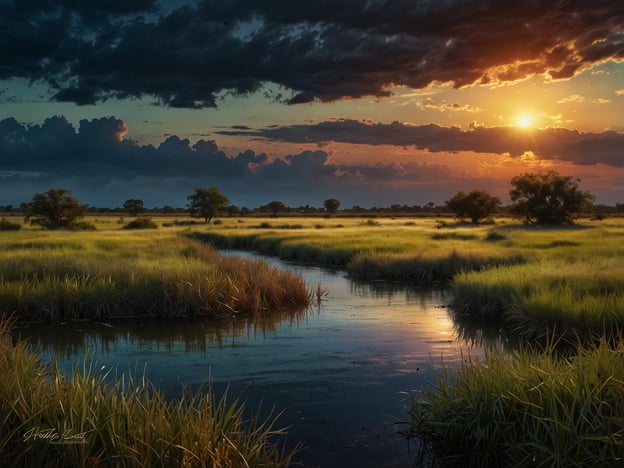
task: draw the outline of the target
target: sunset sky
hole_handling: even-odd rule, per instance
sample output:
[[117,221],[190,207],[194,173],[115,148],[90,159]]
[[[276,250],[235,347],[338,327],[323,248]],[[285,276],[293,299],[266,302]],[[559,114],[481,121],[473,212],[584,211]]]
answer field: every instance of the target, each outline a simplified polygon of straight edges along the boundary
[[277,199],[289,206],[321,206],[326,198],[338,198],[342,207],[440,204],[460,190],[484,189],[507,201],[512,176],[552,169],[581,179],[581,187],[594,193],[599,204],[624,203],[624,2],[618,0],[501,1],[497,0],[345,0],[341,1],[243,0],[0,0],[0,205],[16,205],[49,188],[67,188],[83,203],[114,208],[130,198],[141,198],[147,206],[184,206],[195,187],[217,186],[236,206],[254,208]]

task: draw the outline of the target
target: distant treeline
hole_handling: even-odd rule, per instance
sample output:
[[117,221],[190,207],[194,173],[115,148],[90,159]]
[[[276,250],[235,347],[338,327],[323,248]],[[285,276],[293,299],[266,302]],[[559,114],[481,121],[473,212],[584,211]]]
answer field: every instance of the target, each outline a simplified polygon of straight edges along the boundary
[[[356,205],[350,208],[340,209],[335,213],[344,216],[366,216],[375,215],[412,216],[438,214],[452,214],[453,212],[448,206],[429,203],[423,206],[417,205],[407,205],[393,204],[389,206],[364,208]],[[273,215],[273,209],[266,205],[254,208],[240,207],[230,204],[221,216],[268,216]],[[307,206],[291,207],[285,206],[279,210],[278,214],[292,216],[320,215],[327,214],[327,208]],[[143,208],[140,213],[153,215],[162,214],[162,215],[189,214],[189,208],[164,206],[163,207]],[[593,208],[593,214],[624,214],[624,203],[616,203],[615,205],[595,204]],[[88,212],[94,214],[127,214],[128,210],[123,207],[110,208],[106,207],[95,207],[89,206]],[[0,205],[0,213],[20,215],[25,211],[21,208],[10,205]],[[509,213],[509,206],[502,206],[496,213],[504,215]]]

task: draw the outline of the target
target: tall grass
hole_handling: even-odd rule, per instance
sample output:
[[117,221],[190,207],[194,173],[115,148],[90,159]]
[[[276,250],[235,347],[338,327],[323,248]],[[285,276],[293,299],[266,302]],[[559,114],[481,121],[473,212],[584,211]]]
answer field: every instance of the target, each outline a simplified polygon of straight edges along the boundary
[[358,253],[347,266],[348,273],[355,278],[369,280],[394,280],[424,282],[429,283],[433,282],[448,281],[461,272],[468,271],[479,271],[503,265],[508,265],[527,262],[525,257],[519,254],[507,255],[490,255],[486,252],[459,251],[454,249],[437,249],[423,252],[419,254],[407,253]]
[[448,280],[458,272],[469,269],[479,269],[498,264],[512,264],[526,261],[525,256],[511,245],[484,241],[488,228],[465,227],[442,233],[430,219],[406,226],[391,220],[377,221],[373,225],[350,219],[344,227],[320,231],[312,228],[294,231],[276,230],[270,231],[250,228],[232,229],[225,228],[191,233],[194,237],[219,247],[256,250],[265,254],[278,256],[283,259],[342,267],[347,269],[350,275],[359,279],[372,279],[432,281]]
[[6,241],[0,255],[0,313],[10,314],[23,321],[65,321],[85,318],[96,319],[135,316],[176,317],[203,316],[219,316],[243,313],[254,313],[272,309],[304,306],[310,303],[312,291],[308,290],[301,276],[272,267],[265,262],[223,256],[207,245],[173,234],[146,233],[139,235],[129,231],[108,232],[48,234],[35,239],[25,236]]
[[499,321],[518,334],[531,338],[542,338],[556,332],[559,336],[592,338],[606,332],[612,334],[624,328],[624,275],[619,257],[606,258],[602,257],[580,263],[564,260],[554,260],[489,270],[477,273],[465,271],[454,278],[454,300],[453,307],[458,313],[478,316]]
[[591,348],[578,348],[577,354],[565,356],[558,355],[552,343],[544,349],[525,347],[510,355],[495,351],[487,354],[484,362],[470,360],[458,369],[447,369],[438,375],[434,387],[422,391],[411,407],[411,425],[406,432],[411,438],[420,438],[423,460],[432,459],[426,456],[428,449],[437,454],[446,466],[549,466],[553,467],[576,466],[590,467],[621,466],[624,461],[624,346],[621,341],[615,350],[604,341]]
[[29,351],[25,341],[14,343],[7,320],[1,320],[0,325],[0,450],[0,466],[63,466],[74,467],[93,466],[158,467],[180,466],[199,467],[230,466],[234,467],[289,466],[298,448],[287,450],[285,446],[285,430],[276,427],[277,417],[274,412],[262,419],[258,413],[249,415],[243,403],[226,395],[217,400],[211,391],[185,392],[179,400],[169,401],[137,373],[130,380],[118,379],[110,386],[106,382],[109,375],[92,367],[75,368],[69,378],[53,365],[42,367],[36,354]]

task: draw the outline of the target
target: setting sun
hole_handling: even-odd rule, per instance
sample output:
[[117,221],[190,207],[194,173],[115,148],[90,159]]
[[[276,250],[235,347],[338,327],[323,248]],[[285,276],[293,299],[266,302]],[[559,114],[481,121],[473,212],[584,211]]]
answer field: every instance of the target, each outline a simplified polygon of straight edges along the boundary
[[517,117],[516,123],[518,127],[524,128],[528,128],[532,126],[533,122],[532,117],[526,114],[522,114]]

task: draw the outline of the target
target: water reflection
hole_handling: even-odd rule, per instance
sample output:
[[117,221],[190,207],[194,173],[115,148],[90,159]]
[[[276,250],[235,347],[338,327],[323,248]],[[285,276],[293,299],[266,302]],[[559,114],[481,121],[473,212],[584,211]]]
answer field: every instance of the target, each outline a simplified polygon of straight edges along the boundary
[[19,329],[20,335],[29,339],[45,362],[55,356],[61,367],[70,368],[90,356],[100,364],[120,372],[145,367],[149,378],[171,396],[178,395],[182,384],[194,387],[210,382],[218,392],[229,386],[232,392],[242,392],[252,408],[262,401],[263,407],[275,407],[284,411],[279,422],[290,427],[289,440],[306,442],[308,449],[299,457],[304,466],[409,466],[411,462],[407,443],[397,433],[397,421],[406,419],[405,406],[409,405],[413,391],[431,385],[437,368],[458,364],[470,356],[480,357],[483,352],[481,341],[492,337],[488,332],[473,331],[465,324],[455,322],[447,307],[451,299],[449,289],[416,287],[396,283],[351,281],[339,271],[288,264],[270,258],[271,263],[300,272],[309,285],[319,284],[328,294],[318,309],[273,312],[259,317],[208,321],[138,321],[107,323],[76,323],[55,327]]
[[520,341],[518,337],[513,335],[499,323],[495,322],[486,321],[480,318],[457,313],[450,309],[449,314],[452,320],[456,339],[476,348],[481,348],[491,350],[497,350],[506,353],[510,353],[518,349]]
[[15,332],[19,338],[27,338],[32,347],[45,356],[54,354],[57,360],[71,360],[89,353],[101,356],[110,355],[129,347],[142,351],[162,352],[168,354],[177,351],[188,353],[205,353],[212,348],[234,347],[239,340],[263,338],[278,332],[280,327],[297,327],[308,315],[312,309],[272,311],[252,317],[242,317],[215,319],[133,319],[108,322],[73,322],[51,327],[38,326],[19,329]]

